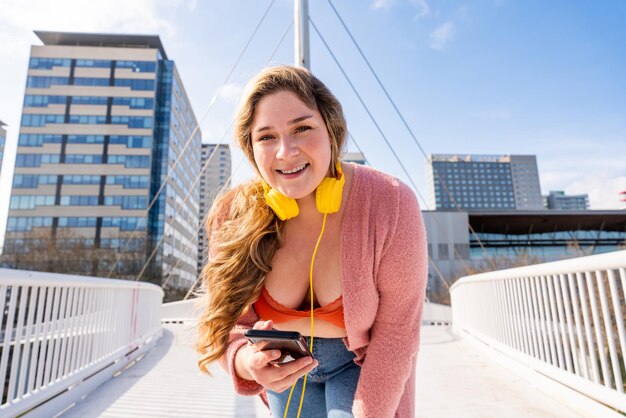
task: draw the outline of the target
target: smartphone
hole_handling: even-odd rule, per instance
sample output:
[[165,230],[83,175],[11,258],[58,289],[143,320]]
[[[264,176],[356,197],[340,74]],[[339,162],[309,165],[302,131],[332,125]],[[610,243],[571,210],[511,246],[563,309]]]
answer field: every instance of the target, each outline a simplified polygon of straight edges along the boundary
[[290,362],[299,358],[312,355],[308,349],[306,339],[298,332],[274,330],[259,330],[251,329],[244,332],[244,336],[260,350],[280,349],[282,354],[281,357],[271,362],[273,364],[281,364]]

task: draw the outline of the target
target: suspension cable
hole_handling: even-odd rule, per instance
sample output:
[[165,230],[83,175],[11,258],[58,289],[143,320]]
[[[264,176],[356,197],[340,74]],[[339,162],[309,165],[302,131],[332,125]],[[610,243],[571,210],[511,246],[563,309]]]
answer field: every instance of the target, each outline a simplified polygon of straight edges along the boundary
[[[427,206],[426,201],[419,190],[402,162],[374,117],[349,78],[341,65],[314,23],[311,19],[309,19],[311,24],[322,41],[335,62],[346,79],[355,94],[375,126],[381,136],[394,156],[396,160],[404,172],[416,193]],[[457,257],[464,262],[457,251]],[[453,246],[453,252],[457,250]],[[436,218],[434,222],[438,222]],[[468,267],[464,264],[466,268]]]
[[[333,4],[331,0],[327,0],[330,6],[338,19],[357,49],[366,64],[400,119],[419,150],[434,170],[432,163],[429,159],[427,154],[403,116],[380,79],[363,52],[356,40]],[[436,175],[439,182],[445,190],[446,193],[453,203],[457,211],[461,212],[460,208],[456,200],[452,195],[446,183],[442,180],[437,169]],[[476,239],[484,254],[488,256],[486,248],[469,222],[468,221],[468,226],[472,234]]]

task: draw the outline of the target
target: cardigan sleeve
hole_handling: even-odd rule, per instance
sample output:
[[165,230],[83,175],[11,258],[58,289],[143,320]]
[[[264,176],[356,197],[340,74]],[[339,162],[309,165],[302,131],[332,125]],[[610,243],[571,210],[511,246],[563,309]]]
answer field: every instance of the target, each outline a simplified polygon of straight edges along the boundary
[[245,330],[252,328],[259,319],[253,308],[251,306],[245,314],[240,317],[230,334],[228,347],[225,353],[220,360],[220,364],[225,371],[231,376],[235,392],[241,395],[254,395],[261,394],[264,390],[263,386],[256,382],[240,378],[237,374],[235,368],[235,358],[238,350],[247,344],[247,340],[243,334]]
[[421,213],[414,194],[406,185],[400,183],[397,205],[396,223],[391,225],[375,276],[379,299],[377,314],[370,332],[370,340],[362,367],[361,375],[355,396],[353,411],[356,417],[393,417],[398,408],[406,384],[413,371],[413,366],[419,347],[421,321],[428,271],[426,235]]

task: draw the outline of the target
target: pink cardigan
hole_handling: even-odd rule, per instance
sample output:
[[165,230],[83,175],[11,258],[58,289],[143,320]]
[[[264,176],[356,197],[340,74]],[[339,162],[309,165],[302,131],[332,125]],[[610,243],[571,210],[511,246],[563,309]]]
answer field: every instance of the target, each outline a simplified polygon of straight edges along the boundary
[[[356,354],[355,362],[362,367],[353,407],[355,417],[378,417],[414,417],[415,367],[419,345],[421,321],[427,278],[427,252],[425,231],[420,210],[414,194],[407,186],[391,176],[361,165],[356,164],[342,224],[341,237],[341,263],[345,325],[347,333],[346,346]],[[231,333],[231,341],[222,363],[226,370],[231,374],[236,392],[243,395],[265,395],[264,388],[256,382],[241,379],[235,373],[234,360],[237,350],[247,343],[242,333],[260,319],[251,308],[246,315],[242,316]]]

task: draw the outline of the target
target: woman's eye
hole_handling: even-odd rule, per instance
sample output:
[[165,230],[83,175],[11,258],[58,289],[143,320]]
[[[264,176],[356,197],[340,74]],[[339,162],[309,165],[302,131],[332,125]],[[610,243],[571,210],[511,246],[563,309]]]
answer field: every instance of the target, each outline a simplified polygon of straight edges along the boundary
[[312,129],[308,126],[301,126],[296,129],[296,132],[302,132]]
[[256,140],[260,142],[262,141],[265,141],[270,139],[273,137],[270,135],[267,135],[260,137]]

